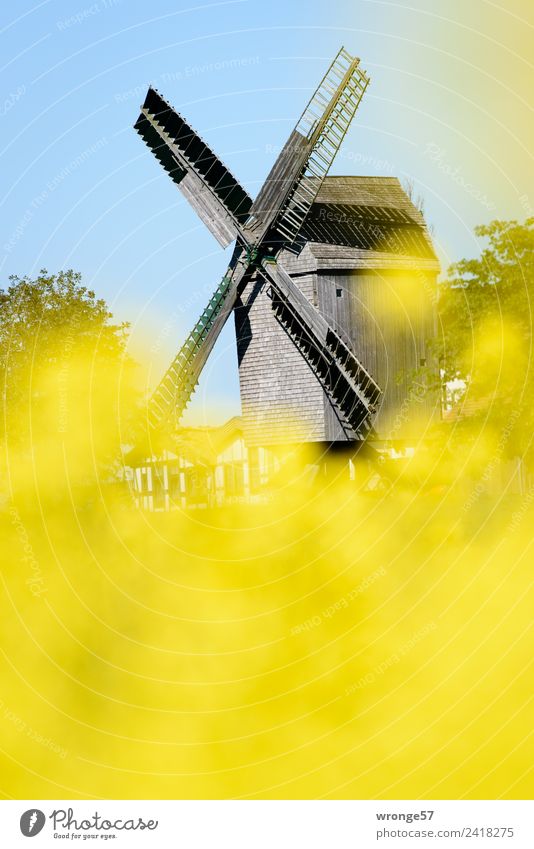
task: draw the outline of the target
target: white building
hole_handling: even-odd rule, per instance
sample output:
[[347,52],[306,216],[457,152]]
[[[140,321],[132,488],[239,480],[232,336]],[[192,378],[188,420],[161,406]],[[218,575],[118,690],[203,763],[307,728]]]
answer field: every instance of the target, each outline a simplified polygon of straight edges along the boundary
[[178,508],[204,508],[231,503],[263,501],[266,497],[266,484],[281,467],[278,458],[270,451],[262,447],[248,448],[244,442],[241,417],[234,417],[221,427],[203,427],[182,429],[174,451],[165,450],[158,458],[154,456],[132,470],[131,478],[137,506],[150,511],[165,511]]

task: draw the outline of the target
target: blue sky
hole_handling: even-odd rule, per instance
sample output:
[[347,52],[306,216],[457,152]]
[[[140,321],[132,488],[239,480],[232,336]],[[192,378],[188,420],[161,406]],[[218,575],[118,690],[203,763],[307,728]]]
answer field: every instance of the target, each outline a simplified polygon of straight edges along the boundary
[[[0,20],[2,94],[0,99],[1,139],[0,261],[3,287],[9,275],[72,267],[82,272],[86,283],[107,300],[117,317],[132,323],[132,349],[156,379],[202,309],[206,289],[219,283],[227,258],[131,128],[149,82],[153,83],[202,135],[254,196],[318,80],[341,43],[360,58],[373,80],[332,172],[340,174],[389,174],[413,180],[416,193],[423,195],[443,264],[480,250],[472,226],[499,217],[525,218],[534,205],[532,154],[532,42],[534,15],[532,4],[519,0],[503,3],[424,0],[402,3],[362,0],[325,2],[237,0],[208,3],[118,0],[21,2],[3,5]],[[190,421],[206,415],[220,420],[239,409],[233,326],[228,326],[216,347],[189,414]]]

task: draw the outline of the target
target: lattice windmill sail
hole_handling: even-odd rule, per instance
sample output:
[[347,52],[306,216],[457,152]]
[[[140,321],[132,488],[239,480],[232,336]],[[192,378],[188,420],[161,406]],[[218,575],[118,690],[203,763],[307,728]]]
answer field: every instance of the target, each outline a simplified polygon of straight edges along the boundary
[[221,245],[226,246],[235,239],[236,245],[230,266],[154,393],[149,404],[149,422],[154,429],[172,418],[178,422],[190,399],[205,363],[246,282],[255,274],[261,274],[268,282],[267,290],[274,315],[321,384],[347,437],[366,435],[381,397],[381,389],[357,357],[351,346],[301,292],[279,260],[282,250],[298,253],[301,229],[354,116],[369,82],[357,59],[352,57],[342,48],[332,63],[291,134],[254,202],[230,172],[179,114],[153,88],[149,89],[135,128]]
[[291,248],[317,195],[350,125],[370,79],[359,67],[359,59],[352,58],[342,47],[308,104],[267,178],[253,206],[247,223],[254,238],[259,241],[265,240],[271,228],[283,241],[285,246]]

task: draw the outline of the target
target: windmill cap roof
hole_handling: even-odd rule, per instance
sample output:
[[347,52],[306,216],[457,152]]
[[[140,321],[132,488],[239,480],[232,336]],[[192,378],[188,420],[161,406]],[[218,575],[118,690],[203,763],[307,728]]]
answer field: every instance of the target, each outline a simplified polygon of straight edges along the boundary
[[413,203],[397,177],[391,176],[327,176],[323,183],[316,199],[316,203],[392,208],[403,212],[409,216],[413,221],[421,226],[425,225],[424,218],[421,212]]

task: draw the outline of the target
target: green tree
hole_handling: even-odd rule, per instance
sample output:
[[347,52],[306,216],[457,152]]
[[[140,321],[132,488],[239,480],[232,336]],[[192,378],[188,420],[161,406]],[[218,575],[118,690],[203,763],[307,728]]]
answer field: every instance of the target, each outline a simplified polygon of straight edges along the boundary
[[81,275],[71,270],[52,274],[43,269],[35,279],[12,276],[7,290],[0,290],[0,371],[2,406],[2,437],[6,450],[7,460],[38,455],[50,465],[60,462],[60,455],[67,452],[72,474],[86,476],[91,468],[101,474],[120,460],[121,447],[133,441],[137,417],[138,397],[135,385],[135,364],[126,351],[128,324],[114,322],[106,303],[82,284]]
[[531,436],[534,431],[534,370],[532,364],[534,285],[534,217],[522,223],[515,221],[496,221],[476,228],[475,234],[487,241],[478,258],[464,259],[451,266],[446,281],[441,284],[438,309],[439,331],[436,346],[441,369],[440,380],[445,388],[452,381],[463,380],[464,388],[458,399],[467,420],[487,423],[497,431],[506,430],[506,454],[524,454],[532,460]]

